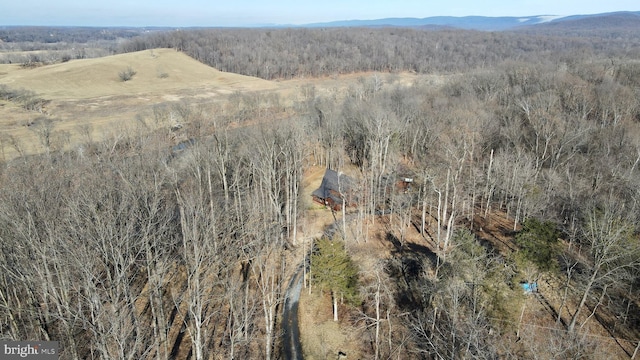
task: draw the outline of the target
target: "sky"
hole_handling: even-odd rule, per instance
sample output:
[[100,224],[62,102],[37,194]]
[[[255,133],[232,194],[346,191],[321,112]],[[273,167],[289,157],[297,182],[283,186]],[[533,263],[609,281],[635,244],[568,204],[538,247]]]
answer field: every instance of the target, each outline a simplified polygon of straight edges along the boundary
[[394,17],[408,17],[421,18],[435,16],[514,16],[590,14],[619,11],[639,11],[640,7],[638,0],[427,0],[275,0],[268,1],[248,0],[0,0],[0,25],[101,26],[159,26],[180,27],[203,26],[231,26],[294,25],[342,20],[364,20]]

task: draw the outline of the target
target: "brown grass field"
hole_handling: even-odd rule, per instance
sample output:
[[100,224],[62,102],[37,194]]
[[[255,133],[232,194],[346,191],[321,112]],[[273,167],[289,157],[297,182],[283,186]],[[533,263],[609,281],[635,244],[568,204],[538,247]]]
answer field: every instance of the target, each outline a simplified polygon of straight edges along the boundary
[[[77,60],[33,68],[23,68],[18,64],[0,65],[0,83],[29,89],[50,100],[75,100],[116,96],[163,96],[167,94],[179,94],[186,90],[196,91],[200,93],[227,93],[238,90],[259,90],[274,89],[277,85],[268,81],[235,74],[221,72],[197,61],[182,53],[169,49],[156,49],[110,56],[102,58]],[[117,73],[129,66],[138,72],[131,81],[122,82]]]
[[[80,128],[90,125],[93,140],[110,135],[115,131],[128,131],[135,123],[136,116],[150,110],[154,105],[179,101],[183,99],[204,101],[213,100],[237,91],[246,92],[277,90],[281,86],[277,83],[235,74],[221,72],[197,61],[182,53],[167,49],[156,49],[139,52],[117,55],[94,59],[73,60],[68,62],[26,69],[16,64],[0,64],[0,83],[12,89],[25,89],[35,92],[37,96],[48,101],[42,113],[22,109],[18,104],[0,100],[0,126],[3,137],[3,152],[6,158],[13,158],[17,153],[14,146],[8,145],[7,134],[20,142],[26,154],[43,151],[36,134],[30,127],[34,120],[45,115],[54,121],[54,130],[66,132],[69,138],[67,143],[71,145],[81,140]],[[129,67],[137,73],[127,82],[120,80],[119,73]]]

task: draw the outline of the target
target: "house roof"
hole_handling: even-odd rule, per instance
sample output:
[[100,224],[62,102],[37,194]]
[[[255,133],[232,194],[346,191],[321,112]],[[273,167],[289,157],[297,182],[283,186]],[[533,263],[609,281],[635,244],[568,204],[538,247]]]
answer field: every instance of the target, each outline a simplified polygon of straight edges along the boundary
[[342,198],[339,194],[344,194],[351,189],[353,182],[351,178],[343,174],[331,169],[327,169],[325,173],[320,187],[313,192],[312,195],[324,200],[330,199],[334,201],[335,203],[342,202]]

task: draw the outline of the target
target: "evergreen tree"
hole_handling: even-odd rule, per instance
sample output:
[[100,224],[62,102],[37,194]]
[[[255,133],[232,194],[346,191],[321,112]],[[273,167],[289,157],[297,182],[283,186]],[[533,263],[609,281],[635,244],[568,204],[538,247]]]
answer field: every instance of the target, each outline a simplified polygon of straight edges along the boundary
[[554,223],[549,221],[540,221],[534,218],[529,218],[523,224],[522,230],[516,235],[515,240],[516,244],[520,247],[522,254],[526,260],[533,262],[542,271],[555,271],[558,267],[558,263],[557,258],[560,252],[560,248],[558,240],[560,235]]
[[333,305],[334,321],[338,321],[337,304],[338,298],[345,299],[352,302],[356,297],[357,275],[357,268],[347,253],[343,242],[329,239],[324,237],[316,241],[311,261],[312,266],[311,271],[311,278],[314,285],[319,287],[321,291],[330,291],[333,299]]

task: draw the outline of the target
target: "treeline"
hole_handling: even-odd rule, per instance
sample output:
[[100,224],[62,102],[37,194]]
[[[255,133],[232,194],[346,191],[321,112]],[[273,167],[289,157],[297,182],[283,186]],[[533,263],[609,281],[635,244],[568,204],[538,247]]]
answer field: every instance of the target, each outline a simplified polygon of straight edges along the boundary
[[[112,40],[126,39],[141,35],[145,32],[145,28],[132,28],[110,27],[106,28],[92,27],[64,27],[13,26],[0,28],[0,43],[10,43],[53,44],[58,43],[61,45],[72,43],[79,44],[103,40],[114,41]],[[36,49],[22,49],[25,50],[38,50]]]
[[[120,52],[128,52],[161,47],[174,48],[220,70],[268,79],[319,76],[368,71],[391,72],[406,71],[420,73],[457,73],[494,67],[508,61],[520,61],[550,63],[587,61],[604,58],[631,58],[639,56],[640,35],[633,19],[620,19],[616,21],[606,18],[610,23],[593,25],[588,20],[533,27],[510,32],[490,32],[455,30],[432,31],[407,28],[243,29],[183,29],[173,30],[158,28],[11,27],[0,29],[0,49],[5,52],[42,51],[37,56],[47,63],[80,58],[105,56]],[[27,55],[2,54],[0,61],[16,63],[35,62]]]
[[16,63],[34,65],[40,65],[67,61],[73,59],[94,58],[112,55],[117,52],[120,42],[144,34],[147,30],[143,28],[108,28],[86,27],[40,27],[17,26],[13,27],[0,27],[0,63]]
[[320,76],[369,71],[394,72],[406,71],[420,73],[457,73],[490,68],[512,61],[524,61],[534,63],[584,62],[602,58],[633,58],[638,56],[640,39],[637,35],[603,38],[598,34],[582,37],[538,34],[534,35],[515,32],[484,32],[455,30],[427,31],[405,28],[328,28],[324,29],[208,29],[159,32],[135,38],[122,45],[120,51],[127,52],[160,47],[169,47],[186,53],[198,60],[220,70],[268,79]]

